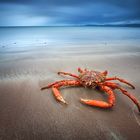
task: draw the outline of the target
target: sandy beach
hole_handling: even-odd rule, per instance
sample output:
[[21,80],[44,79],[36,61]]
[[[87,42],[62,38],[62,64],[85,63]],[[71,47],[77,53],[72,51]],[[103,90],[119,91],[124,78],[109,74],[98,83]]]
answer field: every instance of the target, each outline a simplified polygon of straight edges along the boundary
[[[123,84],[121,85],[136,97],[140,102],[140,74],[139,76],[140,68],[140,49],[138,45],[131,42],[127,44],[119,43],[97,43],[86,46],[86,44],[80,45],[70,45],[66,47],[62,46],[58,47],[42,45],[42,49],[34,49],[34,51],[23,51],[21,47],[16,53],[14,49],[8,49],[8,46],[1,48],[0,65],[0,139],[3,140],[42,140],[54,140],[58,139],[63,140],[106,140],[133,140],[131,139],[140,140],[140,114],[132,101],[117,90],[115,90],[116,101],[115,106],[111,109],[101,109],[84,105],[79,102],[80,98],[100,99],[105,100],[107,99],[106,94],[96,90],[80,87],[62,88],[61,92],[63,96],[68,103],[68,105],[64,105],[57,102],[54,98],[51,89],[40,91],[41,87],[57,80],[66,79],[71,79],[71,77],[66,76],[66,77],[57,75],[58,70],[78,74],[77,69],[78,67],[92,69],[100,71],[108,70],[108,77],[117,76],[126,79],[135,85],[136,89],[134,90]],[[17,46],[19,45],[17,41]]]

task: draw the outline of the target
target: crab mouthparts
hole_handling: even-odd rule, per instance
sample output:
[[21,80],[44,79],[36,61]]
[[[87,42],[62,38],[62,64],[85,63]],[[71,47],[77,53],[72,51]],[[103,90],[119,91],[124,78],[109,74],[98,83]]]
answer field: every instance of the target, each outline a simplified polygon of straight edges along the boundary
[[93,88],[97,86],[98,85],[94,82],[93,82],[89,81],[91,82],[86,82],[83,84],[85,87],[89,87]]

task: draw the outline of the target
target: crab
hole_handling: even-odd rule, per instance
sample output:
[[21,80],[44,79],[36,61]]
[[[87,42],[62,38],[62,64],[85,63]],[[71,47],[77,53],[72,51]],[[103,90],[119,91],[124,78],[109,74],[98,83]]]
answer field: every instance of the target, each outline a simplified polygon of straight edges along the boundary
[[108,100],[107,102],[98,100],[83,99],[83,98],[80,99],[81,103],[92,106],[103,108],[112,108],[115,104],[115,99],[114,90],[116,89],[120,90],[123,94],[129,97],[134,103],[137,107],[140,113],[140,104],[136,98],[125,90],[125,89],[121,87],[118,83],[110,82],[112,80],[118,80],[118,81],[128,85],[129,86],[133,88],[131,89],[135,89],[135,88],[132,84],[125,80],[117,77],[107,77],[108,71],[98,72],[100,71],[90,70],[78,68],[79,75],[77,75],[65,72],[58,72],[59,75],[66,75],[76,78],[73,80],[65,80],[57,81],[46,86],[41,88],[41,90],[52,88],[53,93],[56,100],[65,104],[67,104],[67,103],[62,96],[59,90],[59,88],[63,87],[64,86],[82,86],[86,88],[89,88],[98,89],[104,92],[108,95]]

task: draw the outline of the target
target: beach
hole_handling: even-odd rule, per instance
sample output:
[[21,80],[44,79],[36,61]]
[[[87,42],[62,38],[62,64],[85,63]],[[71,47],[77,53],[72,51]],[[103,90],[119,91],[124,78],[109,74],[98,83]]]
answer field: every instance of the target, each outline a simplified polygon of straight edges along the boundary
[[48,89],[41,91],[41,88],[52,82],[64,79],[74,79],[68,76],[63,76],[57,75],[58,70],[78,74],[78,67],[101,71],[108,70],[108,77],[117,76],[125,79],[131,82],[136,88],[135,90],[122,83],[115,81],[121,84],[125,89],[131,93],[140,101],[140,49],[140,28],[99,28],[86,27],[81,28],[71,27],[31,28],[7,28],[1,29],[0,50],[0,139],[9,140],[15,139],[22,140],[39,140],[37,139],[50,140],[60,139],[63,140],[89,140],[93,139],[98,140],[102,139],[109,140],[140,140],[140,114],[137,108],[129,98],[117,90],[114,91],[116,99],[115,106],[110,109],[102,109],[85,105],[80,102],[80,98],[103,100],[107,100],[107,95],[101,91],[80,87],[61,88],[61,94],[68,103],[68,105],[64,105],[56,101],[52,93],[52,89]]

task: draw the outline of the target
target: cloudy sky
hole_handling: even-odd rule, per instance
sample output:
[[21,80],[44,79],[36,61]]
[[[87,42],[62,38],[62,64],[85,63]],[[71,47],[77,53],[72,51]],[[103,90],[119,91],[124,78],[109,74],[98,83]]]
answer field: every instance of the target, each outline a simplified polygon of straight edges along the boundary
[[0,0],[0,26],[52,26],[75,25],[96,24],[96,25],[113,24],[139,23],[140,23],[140,0]]

